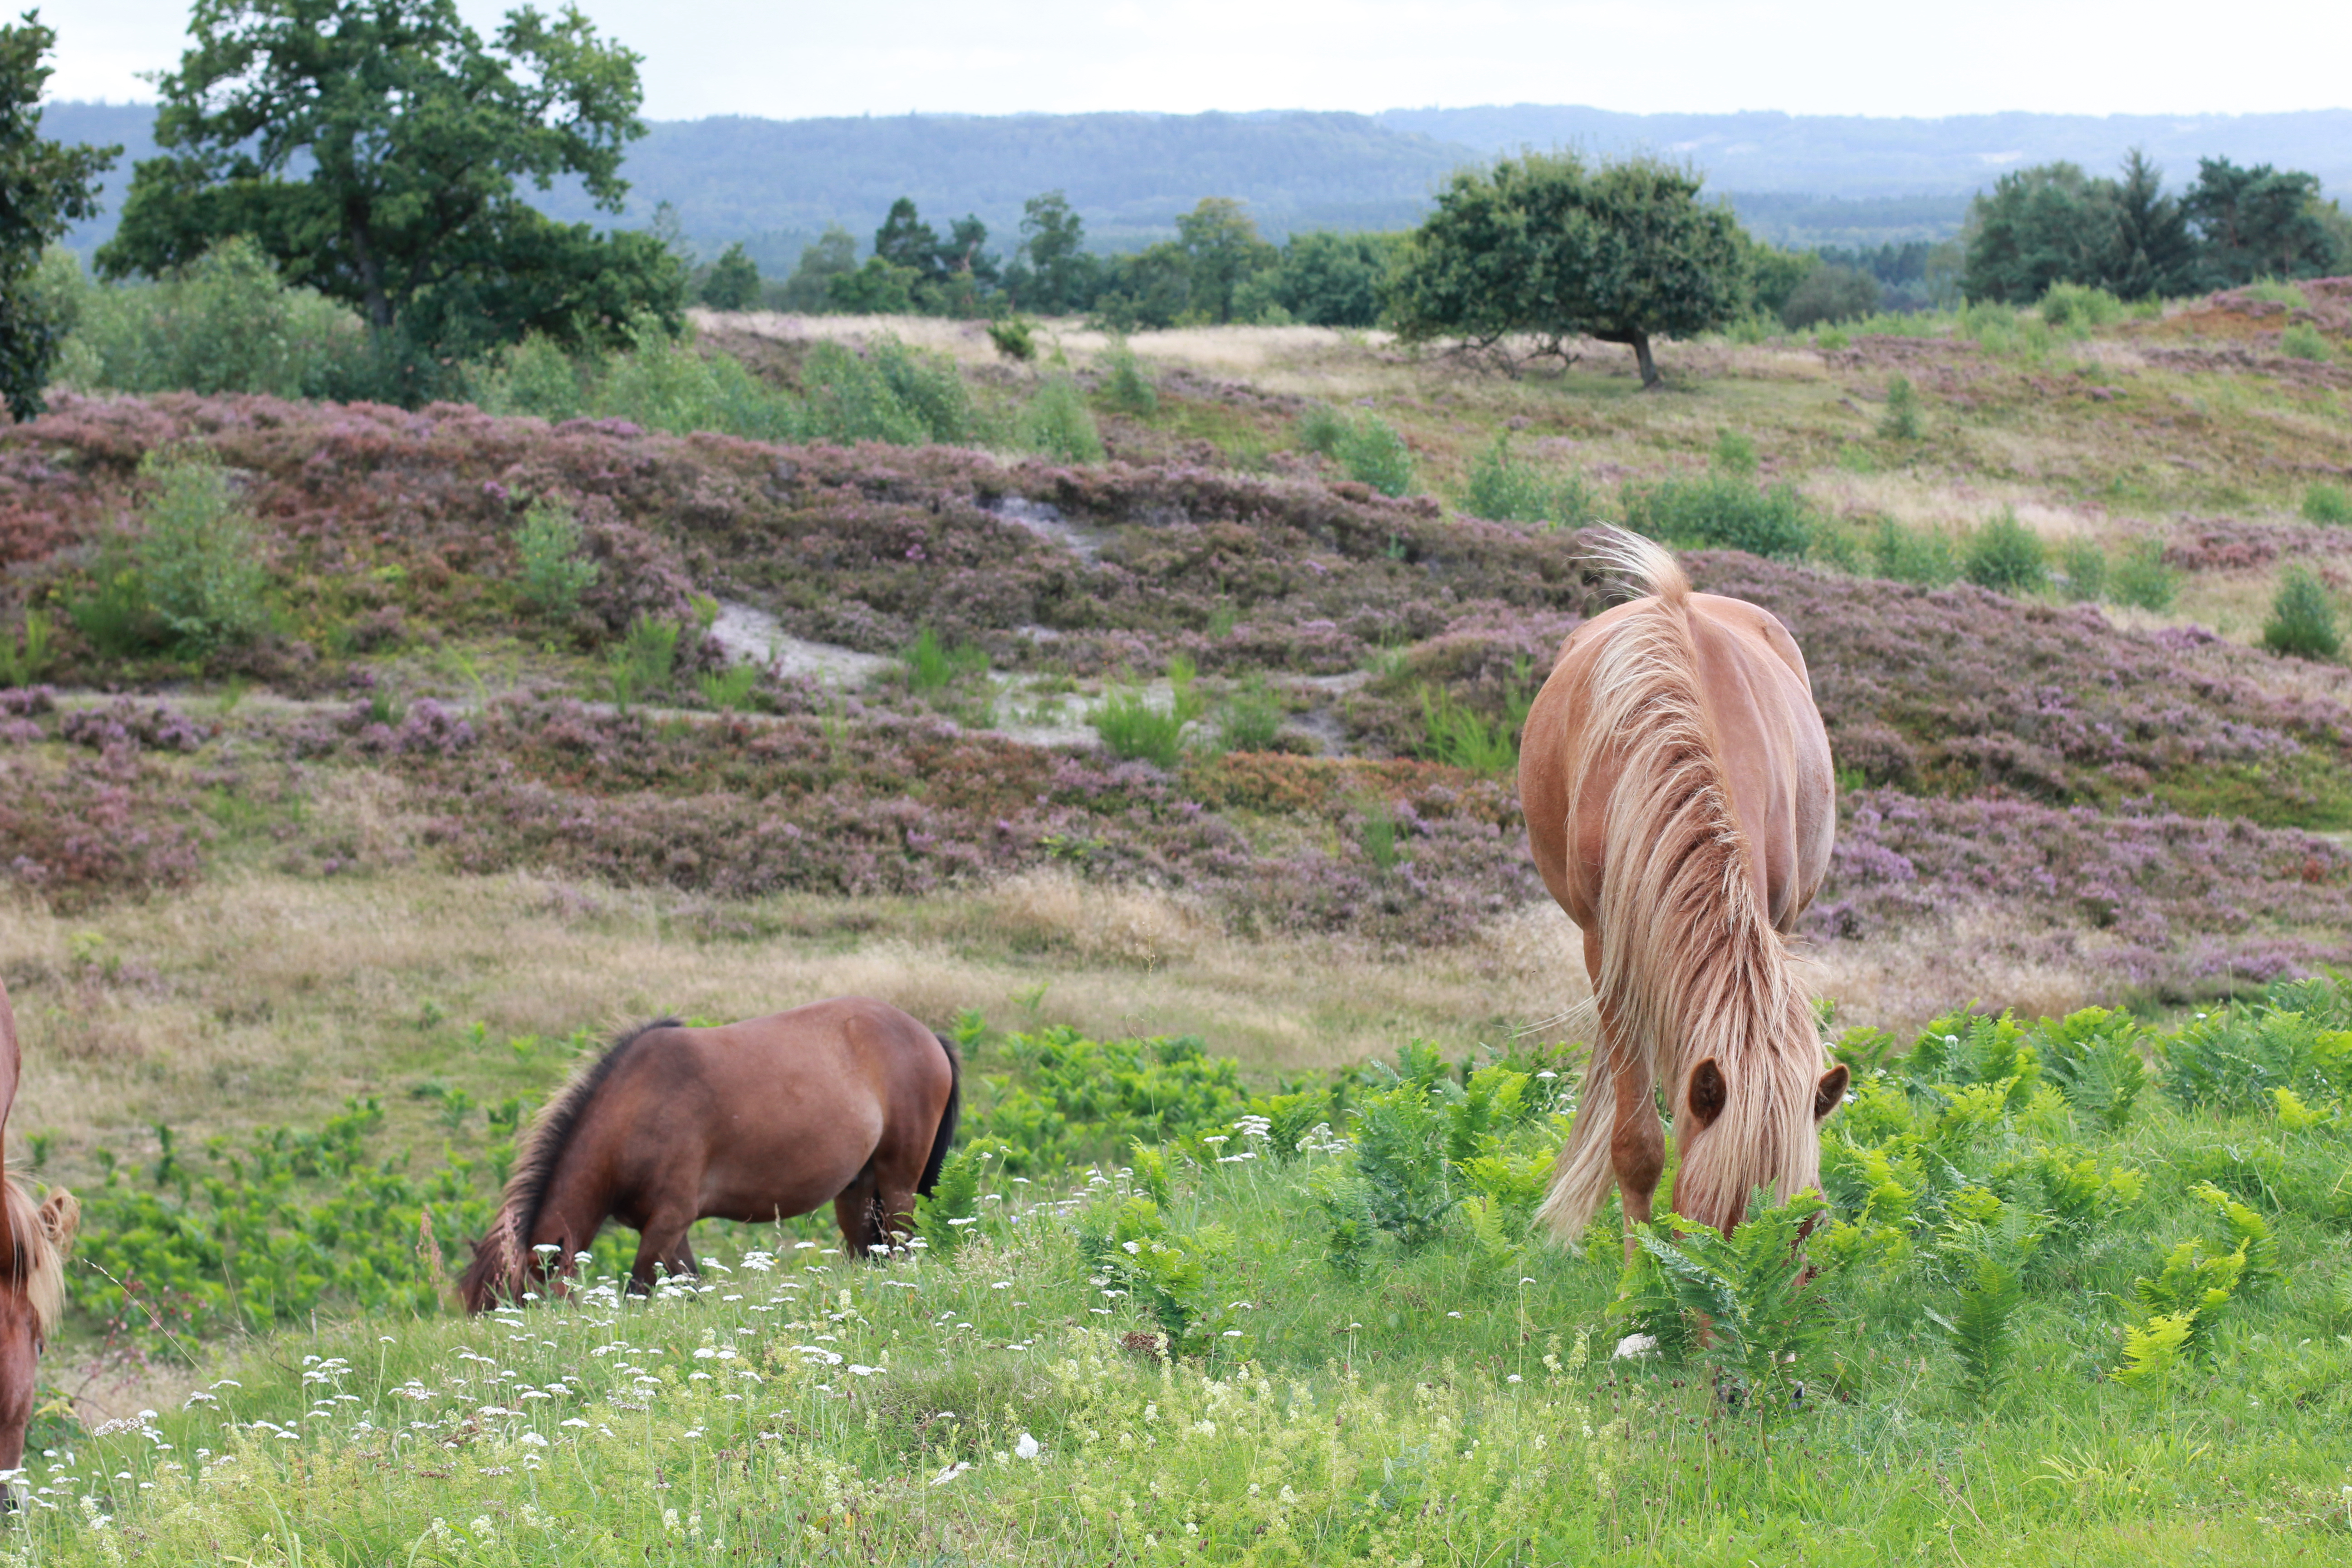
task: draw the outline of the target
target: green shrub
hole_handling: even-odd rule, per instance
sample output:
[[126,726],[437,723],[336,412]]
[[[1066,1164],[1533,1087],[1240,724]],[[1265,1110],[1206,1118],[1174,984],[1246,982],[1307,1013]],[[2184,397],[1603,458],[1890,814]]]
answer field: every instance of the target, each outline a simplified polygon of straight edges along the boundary
[[1284,719],[1284,708],[1262,672],[1254,672],[1225,699],[1220,717],[1220,740],[1226,750],[1248,752],[1268,752],[1274,748]]
[[1423,684],[1415,690],[1423,718],[1423,752],[1433,759],[1465,770],[1483,773],[1503,773],[1517,765],[1518,732],[1532,700],[1532,694],[1513,693],[1505,714],[1491,721],[1454,699],[1444,688]]
[[[800,404],[788,395],[762,384],[732,355],[699,353],[651,321],[639,323],[630,352],[612,359],[596,391],[592,410],[601,416],[624,418],[647,428],[682,435],[709,429],[761,440],[787,441],[802,438],[806,422]],[[545,380],[551,394],[561,396],[560,373],[544,353],[521,368]]]
[[2322,481],[2314,483],[2306,489],[2300,512],[2308,521],[2324,524],[2339,526],[2352,523],[2352,491],[2340,485]]
[[902,402],[877,369],[841,344],[826,341],[813,347],[803,363],[802,374],[809,437],[845,445],[867,439],[905,446],[920,445],[933,437],[925,421]]
[[1474,460],[1460,506],[1468,514],[1488,520],[1546,523],[1554,526],[1577,527],[1590,519],[1593,510],[1589,488],[1580,474],[1556,475],[1514,456],[1506,432]]
[[554,423],[582,416],[589,410],[587,367],[550,337],[535,332],[504,351],[492,364],[473,375],[475,402],[488,413],[533,415]]
[[1885,411],[1877,426],[1877,433],[1884,438],[1916,442],[1922,436],[1919,401],[1908,378],[1898,374],[1890,382]]
[[1349,424],[1332,453],[1350,477],[1391,498],[1402,496],[1412,489],[1414,480],[1414,462],[1402,436],[1385,421],[1368,412]]
[[2305,658],[2335,658],[2341,648],[2335,605],[2324,584],[2310,568],[2296,563],[2284,571],[2263,634],[2264,646],[2275,652]]
[[1090,463],[1102,461],[1105,452],[1097,424],[1074,380],[1066,375],[1052,375],[1043,381],[1021,417],[1021,439],[1024,448],[1067,462]]
[[2106,596],[2108,562],[2104,549],[2094,541],[2078,539],[2067,541],[2059,550],[2060,568],[2064,579],[2064,591],[2067,597],[2077,602],[2095,602]]
[[2288,356],[2307,361],[2325,363],[2334,358],[2333,349],[2326,336],[2315,327],[2307,323],[2292,323],[2284,330],[2281,340],[2281,351]]
[[733,711],[743,709],[761,673],[756,665],[740,662],[722,671],[704,671],[697,677],[697,687],[706,703],[719,711]]
[[1882,292],[1874,276],[1853,268],[1822,265],[1811,271],[1793,288],[1780,311],[1780,321],[1791,331],[1802,331],[1822,323],[1849,321],[1868,317],[1877,310]]
[[951,647],[943,644],[930,627],[922,627],[913,644],[900,656],[908,689],[918,693],[940,689],[969,677],[986,672],[991,663],[987,652],[976,645],[961,644]]
[[102,658],[127,658],[153,649],[163,638],[163,629],[150,605],[143,580],[128,542],[117,535],[102,541],[91,567],[92,586],[89,592],[69,595],[66,605],[68,618]]
[[1974,532],[1962,566],[1962,574],[1970,582],[1993,591],[2014,595],[2039,592],[2047,583],[2044,550],[2039,536],[2019,521],[2012,510],[2005,508],[2000,515]]
[[1710,460],[1712,471],[1725,476],[1751,480],[1759,468],[1759,458],[1752,440],[1745,435],[1728,428],[1720,429]]
[[48,668],[52,658],[50,648],[51,618],[45,611],[27,610],[21,633],[0,633],[0,688],[26,686],[37,681]]
[[75,326],[60,362],[58,381],[79,389],[126,392],[261,393],[289,398],[352,395],[368,390],[374,365],[365,328],[354,311],[308,289],[289,288],[260,247],[241,237],[222,240],[190,265],[162,281],[106,286],[74,281]]
[[1910,528],[1890,519],[1883,520],[1872,538],[1872,563],[1876,574],[1886,579],[1929,587],[1944,586],[1959,579],[1960,568],[1948,537],[1938,531]]
[[1300,449],[1326,456],[1333,456],[1349,429],[1348,417],[1328,404],[1312,403],[1298,415],[1294,424],[1295,437]]
[[1104,399],[1113,408],[1139,418],[1149,418],[1157,413],[1160,402],[1156,386],[1144,373],[1124,337],[1114,336],[1101,358],[1105,373],[1102,386]]
[[1190,660],[1180,655],[1171,660],[1168,670],[1172,690],[1170,704],[1165,710],[1154,706],[1142,691],[1120,688],[1109,689],[1089,721],[1105,747],[1121,760],[1145,760],[1171,770],[1181,758],[1183,731],[1203,710],[1204,701],[1195,689],[1195,670]]
[[2062,281],[2052,284],[2038,303],[2042,321],[2050,326],[2080,334],[2121,320],[2126,312],[2122,300],[2104,289]]
[[1034,359],[1035,350],[1034,324],[1024,318],[1015,316],[990,321],[985,328],[992,342],[999,353],[1015,362],[1025,363]]
[[236,502],[227,477],[209,455],[194,448],[152,449],[141,463],[141,472],[155,488],[143,510],[144,532],[137,547],[138,568],[148,605],[173,638],[198,650],[249,642],[267,629],[266,577],[253,521]]
[[2178,574],[2165,562],[2162,542],[2144,539],[2127,547],[2121,559],[2109,568],[2108,595],[2115,603],[2131,605],[2159,613],[2172,609],[2178,588]]
[[940,444],[968,442],[980,435],[982,423],[964,380],[954,362],[943,355],[911,349],[894,335],[885,334],[868,345],[868,358],[881,383],[902,407],[908,410],[922,431],[922,439]]
[[577,609],[581,594],[599,577],[598,564],[580,556],[583,533],[568,505],[544,499],[530,506],[516,537],[521,569],[520,590],[526,602],[542,616],[556,621],[567,620]]
[[1791,487],[1782,485],[1764,491],[1742,478],[1718,472],[1701,479],[1667,479],[1647,486],[1628,483],[1620,494],[1627,527],[1664,542],[1687,547],[1727,547],[1769,558],[1801,560],[1811,552],[1818,526],[1811,507]]

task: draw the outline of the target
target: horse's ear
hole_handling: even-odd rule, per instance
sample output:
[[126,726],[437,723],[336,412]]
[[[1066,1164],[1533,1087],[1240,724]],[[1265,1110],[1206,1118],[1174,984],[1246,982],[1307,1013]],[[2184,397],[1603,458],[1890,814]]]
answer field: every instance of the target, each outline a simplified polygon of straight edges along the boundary
[[79,1201],[70,1191],[60,1188],[49,1192],[38,1208],[40,1225],[52,1243],[62,1251],[69,1247],[78,1230],[81,1208]]
[[1814,1117],[1817,1121],[1824,1119],[1842,1103],[1849,1086],[1850,1073],[1846,1064],[1840,1063],[1830,1068],[1819,1080],[1814,1105]]
[[1712,1124],[1721,1113],[1727,1100],[1727,1085],[1716,1059],[1711,1057],[1704,1059],[1692,1069],[1687,1086],[1686,1105],[1698,1128],[1703,1129]]

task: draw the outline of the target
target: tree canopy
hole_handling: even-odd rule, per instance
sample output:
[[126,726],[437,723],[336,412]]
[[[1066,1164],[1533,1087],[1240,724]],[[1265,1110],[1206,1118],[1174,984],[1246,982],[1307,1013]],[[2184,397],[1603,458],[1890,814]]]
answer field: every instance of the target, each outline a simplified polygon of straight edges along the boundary
[[677,326],[683,305],[684,270],[657,239],[553,223],[522,201],[519,181],[546,191],[560,178],[575,178],[602,208],[618,212],[627,187],[618,174],[626,143],[643,133],[636,54],[597,35],[574,5],[551,17],[528,5],[509,12],[490,44],[461,21],[454,0],[194,0],[188,48],[161,83],[156,140],[165,154],[138,164],[115,238],[98,256],[102,273],[161,275],[191,263],[224,236],[249,235],[289,279],[357,306],[380,341],[430,354],[466,352],[536,329],[562,340],[618,339],[642,313]]
[[2320,196],[2316,176],[2263,165],[2242,169],[2226,159],[2201,159],[2198,182],[2178,200],[2163,193],[2161,169],[2136,150],[2124,162],[2121,180],[2091,176],[2073,163],[2050,163],[2005,174],[1971,206],[1963,289],[1971,299],[2031,304],[2058,281],[2101,288],[2130,300],[2244,285],[2266,275],[2290,279],[2323,275],[2352,262],[2337,232],[2344,221]]
[[1437,198],[1437,210],[1410,238],[1389,291],[1390,318],[1405,342],[1456,337],[1486,346],[1522,333],[1536,339],[1541,351],[1567,355],[1566,341],[1580,335],[1633,347],[1645,388],[1661,384],[1651,344],[1654,334],[1688,335],[1723,326],[1740,313],[1751,300],[1746,247],[1736,219],[1727,208],[1700,205],[1698,175],[1654,160],[1639,158],[1590,167],[1574,154],[1532,153],[1457,174]]
[[33,287],[42,251],[72,224],[95,215],[98,181],[121,153],[121,148],[67,147],[39,137],[41,91],[52,70],[45,62],[56,37],[32,10],[16,26],[0,26],[0,395],[14,419],[29,419],[43,410],[41,392],[62,340],[65,325]]

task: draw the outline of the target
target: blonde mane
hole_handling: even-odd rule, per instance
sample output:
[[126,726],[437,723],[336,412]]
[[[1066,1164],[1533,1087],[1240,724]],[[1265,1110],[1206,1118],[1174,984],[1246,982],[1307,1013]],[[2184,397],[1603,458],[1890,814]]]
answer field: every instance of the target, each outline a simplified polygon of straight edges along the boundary
[[[8,1224],[16,1241],[15,1257],[7,1261],[10,1281],[25,1294],[35,1311],[43,1338],[53,1331],[65,1306],[64,1250],[51,1236],[39,1206],[12,1173],[0,1179],[0,1200],[5,1203]],[[69,1239],[78,1223],[80,1205],[70,1194],[59,1190],[50,1199],[59,1206],[60,1228]]]
[[1589,707],[1570,763],[1568,800],[1581,803],[1586,782],[1606,762],[1617,767],[1604,817],[1602,880],[1598,910],[1602,952],[1595,999],[1612,1020],[1619,1060],[1596,1048],[1586,1070],[1579,1115],[1539,1216],[1564,1237],[1580,1235],[1609,1192],[1616,1073],[1646,1063],[1664,1078],[1678,1135],[1692,1125],[1686,1102],[1691,1068],[1712,1057],[1736,1090],[1694,1151],[1687,1138],[1673,1195],[1675,1210],[1689,1216],[1741,1215],[1755,1186],[1769,1184],[1781,1200],[1818,1179],[1813,1098],[1823,1058],[1810,1002],[1754,885],[1750,850],[1734,813],[1690,633],[1687,579],[1669,553],[1648,541],[1610,529],[1596,552],[1604,564],[1649,587],[1654,597],[1617,624],[1593,662]]

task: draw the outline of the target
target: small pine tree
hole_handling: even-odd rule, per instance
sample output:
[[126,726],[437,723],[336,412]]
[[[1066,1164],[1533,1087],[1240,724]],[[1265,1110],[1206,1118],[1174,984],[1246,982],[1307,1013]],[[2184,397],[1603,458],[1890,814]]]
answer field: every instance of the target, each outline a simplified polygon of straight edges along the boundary
[[2047,574],[2043,547],[2039,536],[2019,521],[2012,510],[2005,508],[2000,516],[1979,530],[1968,551],[1962,574],[1970,582],[1996,592],[2015,595],[2036,592],[2045,585]]
[[2332,659],[2341,651],[2341,638],[2337,628],[2336,609],[2325,586],[2312,569],[2299,564],[2287,567],[2273,602],[2271,618],[2263,627],[2263,645],[2276,653],[2307,658]]
[[1906,376],[1894,377],[1888,388],[1885,409],[1878,426],[1878,434],[1885,438],[1914,442],[1921,438],[1920,408],[1915,390]]

